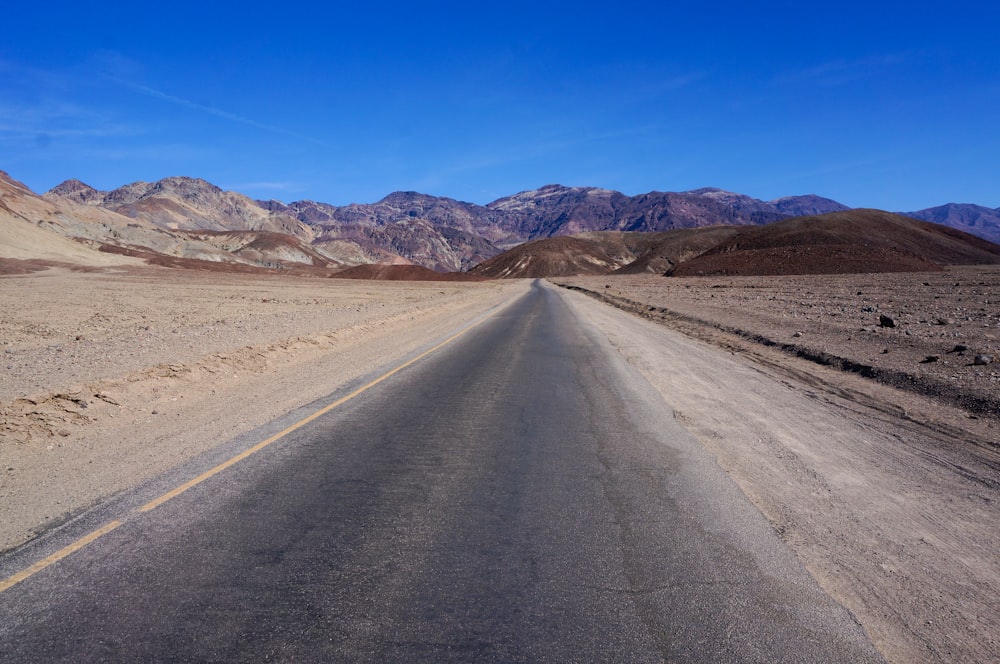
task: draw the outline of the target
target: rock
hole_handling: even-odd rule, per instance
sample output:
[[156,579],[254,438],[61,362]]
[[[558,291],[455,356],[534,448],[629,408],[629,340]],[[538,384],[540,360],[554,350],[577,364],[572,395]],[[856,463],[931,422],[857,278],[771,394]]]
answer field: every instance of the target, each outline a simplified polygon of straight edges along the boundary
[[947,352],[952,353],[961,353],[967,351],[968,347],[964,344],[956,344],[952,350]]
[[984,366],[993,363],[993,356],[983,354],[979,354],[974,357],[973,364],[979,366]]
[[896,327],[895,321],[890,317],[881,313],[879,316],[879,325],[882,327],[892,328]]
[[938,325],[943,325],[941,326],[950,325],[954,322],[950,318],[937,318],[936,323]]
[[919,363],[930,363],[937,362],[939,358],[938,356],[932,355],[928,355]]
[[798,338],[802,336],[802,333],[798,331],[797,331],[791,335],[793,336],[791,337]]

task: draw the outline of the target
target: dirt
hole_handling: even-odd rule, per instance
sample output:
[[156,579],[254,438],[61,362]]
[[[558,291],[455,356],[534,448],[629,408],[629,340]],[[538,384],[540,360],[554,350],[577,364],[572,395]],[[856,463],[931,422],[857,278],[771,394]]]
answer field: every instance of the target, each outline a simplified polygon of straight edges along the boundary
[[[890,662],[1000,661],[1000,453],[1000,422],[991,406],[1000,386],[1000,269],[950,269],[940,273],[766,278],[595,277],[558,280],[599,295],[638,315],[624,313],[582,292],[565,292],[574,311],[595,323],[628,360],[641,370],[684,426],[711,452],[828,593],[852,611]],[[87,507],[411,354],[528,288],[530,281],[463,283],[378,282],[146,268],[78,272],[58,267],[0,277],[0,550],[15,546]],[[991,355],[993,363],[975,364],[976,355]]]
[[692,334],[711,337],[723,331],[761,345],[775,346],[787,353],[853,372],[892,386],[930,396],[964,409],[974,416],[1000,416],[1000,266],[950,267],[942,272],[764,277],[665,278],[657,276],[634,276],[557,279],[558,283],[584,288],[612,304],[671,325]]
[[462,284],[458,283],[376,282],[221,273],[154,268],[85,272],[55,269],[0,278],[0,550],[17,546],[108,495],[135,486],[189,458],[327,394],[430,343],[526,288],[525,283]]
[[[881,652],[892,662],[1000,662],[1000,486],[1000,420],[993,404],[998,395],[998,364],[976,365],[973,354],[995,353],[1000,326],[1000,273],[996,268],[962,269],[942,273],[739,279],[581,278],[556,280],[589,291],[567,293],[575,309],[598,325],[623,355],[646,375],[678,419],[716,458],[827,592],[854,613]],[[879,327],[878,312],[893,316],[897,327]],[[638,315],[627,316],[597,300],[596,295]],[[842,363],[814,361],[822,353],[845,359]],[[853,371],[860,364],[891,373]],[[938,362],[922,363],[925,354],[939,355]],[[965,392],[977,396],[969,402],[955,396]],[[970,350],[948,352],[963,344]]]

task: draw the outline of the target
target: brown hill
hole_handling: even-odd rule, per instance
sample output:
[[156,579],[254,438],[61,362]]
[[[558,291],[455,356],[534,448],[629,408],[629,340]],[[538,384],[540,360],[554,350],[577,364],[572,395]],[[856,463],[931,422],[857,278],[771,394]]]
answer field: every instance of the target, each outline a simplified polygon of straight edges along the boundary
[[613,250],[598,239],[569,236],[560,236],[533,241],[520,245],[474,267],[470,273],[483,277],[496,278],[536,278],[556,276],[591,275],[607,274],[623,265],[626,261],[613,254]]
[[663,233],[624,233],[625,240],[630,242],[637,259],[617,270],[614,274],[641,274],[646,273],[669,274],[680,264],[704,253],[739,232],[739,226],[711,226],[694,229],[680,229]]
[[940,270],[945,265],[1000,264],[1000,246],[954,229],[887,212],[861,209],[792,219],[765,226],[741,229],[734,236],[699,256],[681,264],[673,272],[674,276],[866,273]]
[[373,280],[408,281],[484,281],[484,277],[458,272],[437,272],[425,267],[416,265],[382,264],[364,264],[342,270],[331,275],[332,278]]
[[716,226],[654,233],[636,232],[602,231],[583,233],[573,236],[548,238],[525,243],[479,265],[469,271],[474,274],[496,278],[533,278],[561,276],[599,275],[612,273],[627,274],[654,273],[661,274],[671,271],[677,264],[701,254],[737,233],[738,228],[733,226]]

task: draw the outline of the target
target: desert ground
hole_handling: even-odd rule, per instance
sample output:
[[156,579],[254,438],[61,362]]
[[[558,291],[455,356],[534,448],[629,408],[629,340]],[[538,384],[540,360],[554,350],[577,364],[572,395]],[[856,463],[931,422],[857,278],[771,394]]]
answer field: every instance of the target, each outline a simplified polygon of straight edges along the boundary
[[[943,273],[733,278],[585,277],[554,280],[586,291],[573,293],[579,306],[663,396],[665,402],[769,520],[822,586],[855,614],[881,652],[892,662],[983,662],[1000,660],[1000,518],[996,509],[1000,496],[1000,370],[998,362],[1000,272],[995,268],[952,268]],[[625,319],[600,299],[637,314]],[[897,327],[880,327],[879,313],[892,317]],[[975,364],[975,356],[993,356],[990,363]]]
[[[593,322],[646,377],[678,419],[716,458],[826,590],[855,614],[882,653],[895,662],[989,661],[1000,655],[1000,525],[995,507],[1000,496],[1000,417],[996,408],[1000,382],[1000,269],[952,267],[944,272],[879,275],[668,279],[652,276],[564,278],[552,281],[587,291],[564,291],[575,312]],[[530,280],[481,282],[379,282],[222,273],[123,266],[77,271],[61,268],[0,277],[0,550],[13,548],[107,497],[141,483],[207,450],[416,353],[529,288]]]
[[421,349],[527,288],[527,283],[376,282],[127,267],[84,272],[58,268],[28,274],[0,276],[0,511],[0,550],[16,546],[105,497],[139,484],[217,444],[249,431]]

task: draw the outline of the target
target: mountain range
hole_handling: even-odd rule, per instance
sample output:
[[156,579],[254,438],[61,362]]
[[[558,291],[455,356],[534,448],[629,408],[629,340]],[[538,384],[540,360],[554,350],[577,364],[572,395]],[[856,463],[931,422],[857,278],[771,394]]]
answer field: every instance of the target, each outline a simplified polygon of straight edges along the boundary
[[879,210],[853,209],[816,215],[795,217],[763,225],[721,225],[661,232],[600,231],[534,240],[517,246],[472,268],[470,275],[489,278],[543,277],[650,273],[677,276],[740,276],[905,272],[933,272],[955,265],[1000,265],[1000,245],[953,228]]
[[[845,205],[816,195],[792,196],[769,201],[712,188],[681,192],[653,192],[632,196],[602,188],[549,185],[480,205],[413,192],[394,192],[376,203],[338,206],[312,201],[258,201],[196,178],[170,177],[152,183],[137,182],[104,192],[76,180],[67,180],[41,196],[0,171],[0,216],[17,218],[105,252],[122,253],[160,262],[198,261],[275,269],[333,270],[370,263],[414,264],[442,272],[465,271],[513,247],[531,240],[599,231],[656,232],[723,225],[760,226],[791,218],[849,210]],[[980,206],[951,204],[907,214],[1000,242],[1000,211]]]

